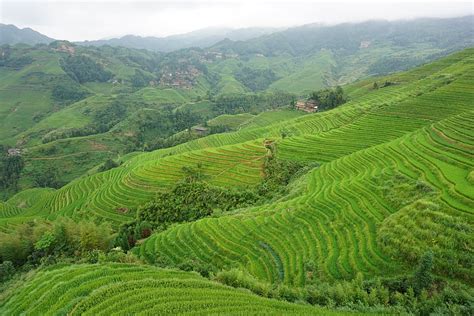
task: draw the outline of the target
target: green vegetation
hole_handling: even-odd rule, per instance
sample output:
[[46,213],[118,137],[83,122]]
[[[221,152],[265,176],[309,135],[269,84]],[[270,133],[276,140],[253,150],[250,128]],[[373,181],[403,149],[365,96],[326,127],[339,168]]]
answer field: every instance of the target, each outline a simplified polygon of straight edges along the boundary
[[288,106],[295,98],[295,96],[291,94],[280,92],[276,92],[274,93],[246,94],[222,95],[217,97],[213,105],[215,112],[222,114],[231,114],[251,112],[265,110],[275,109],[279,107]]
[[240,69],[235,73],[235,78],[252,91],[261,91],[267,89],[271,83],[277,80],[276,74],[270,69],[263,70],[257,69],[253,69],[248,67],[244,67]]
[[17,154],[9,154],[8,149],[0,144],[0,188],[2,192],[6,192],[10,190],[15,190],[18,186],[18,181],[20,177],[21,172],[24,167],[24,162],[21,156]]
[[78,101],[84,98],[88,95],[88,92],[80,86],[76,85],[68,80],[64,80],[55,85],[52,91],[52,96],[55,101],[73,103]]
[[61,65],[64,71],[73,79],[80,83],[91,82],[93,81],[104,82],[108,80],[112,77],[111,73],[103,69],[103,67],[97,63],[92,59],[84,55],[80,56],[71,56],[71,55],[61,60]]
[[[31,57],[34,61],[15,69],[0,65],[0,113],[2,150],[0,182],[4,201],[0,203],[0,278],[6,283],[0,287],[0,314],[51,314],[176,313],[185,312],[305,314],[344,311],[387,314],[473,314],[473,249],[474,169],[473,52],[471,48],[408,71],[364,79],[339,88],[338,84],[378,69],[372,62],[359,69],[357,60],[370,60],[374,56],[394,57],[384,37],[369,43],[357,34],[380,34],[369,25],[354,27],[353,38],[341,43],[342,34],[328,39],[313,29],[301,39],[269,36],[253,41],[259,45],[223,42],[209,50],[195,48],[164,54],[109,47],[79,47],[63,41],[31,48],[11,47],[9,58]],[[450,47],[441,39],[420,54],[415,43],[399,54],[401,59],[427,60]],[[324,111],[308,114],[293,108],[296,99],[307,95]],[[305,73],[308,63],[319,69],[308,68],[309,85],[303,85],[292,76]],[[407,46],[402,36],[387,35],[402,48]],[[295,84],[281,92],[274,88],[294,80]],[[396,63],[376,72],[390,72],[401,65]]]
[[315,92],[311,94],[309,99],[314,101],[318,107],[318,110],[326,110],[334,108],[346,102],[344,97],[344,93],[342,88],[338,86],[334,90],[330,89],[326,89]]
[[1,314],[34,313],[42,314],[47,313],[55,314],[64,312],[73,315],[108,315],[118,313],[178,314],[188,312],[204,314],[241,314],[256,315],[264,313],[277,315],[290,313],[303,314],[320,314],[337,315],[339,313],[307,306],[288,303],[262,298],[248,292],[239,290],[213,282],[192,273],[139,265],[109,263],[96,265],[87,264],[70,266],[57,266],[40,270],[30,277],[20,286],[8,294],[8,300],[0,303]]
[[41,221],[30,222],[20,225],[10,232],[6,233],[0,233],[0,259],[3,263],[8,262],[12,263],[17,269],[27,264],[32,265],[37,265],[46,261],[53,262],[61,258],[70,257],[82,258],[94,251],[106,251],[111,249],[112,241],[112,233],[109,227],[105,224],[99,225],[89,222],[75,222],[71,219],[63,218],[53,222]]

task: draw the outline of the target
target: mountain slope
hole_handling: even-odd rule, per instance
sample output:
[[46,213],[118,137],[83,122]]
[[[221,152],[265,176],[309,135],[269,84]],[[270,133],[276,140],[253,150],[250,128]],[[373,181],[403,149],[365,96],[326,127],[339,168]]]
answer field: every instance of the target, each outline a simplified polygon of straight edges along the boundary
[[252,28],[235,29],[225,28],[208,28],[183,34],[167,36],[168,37],[144,37],[133,35],[128,35],[118,38],[91,41],[77,42],[80,45],[103,46],[103,45],[118,46],[139,49],[146,49],[159,52],[169,52],[191,47],[198,47],[203,48],[211,46],[227,38],[233,40],[246,40],[275,32],[279,29],[273,28],[254,27]]
[[55,40],[29,28],[25,28],[21,29],[13,25],[0,24],[0,45],[8,44],[12,45],[20,43],[31,45],[42,44],[48,44]]
[[[255,315],[263,313],[277,315],[292,313],[310,315],[324,313],[330,315],[344,314],[323,309],[262,298],[256,295],[210,281],[193,273],[176,271],[140,265],[120,264],[60,266],[52,267],[37,272],[13,292],[7,301],[0,303],[0,311],[4,314],[51,314],[66,313],[70,315],[101,315],[130,314],[181,314],[185,313],[202,314],[238,314]],[[29,304],[25,304],[25,296],[29,296]]]
[[[155,199],[158,193],[166,192],[192,168],[199,168],[200,180],[227,189],[253,190],[265,180],[272,161],[305,165],[280,193],[251,206],[229,212],[217,210],[210,216],[195,221],[174,223],[160,227],[148,238],[140,234],[132,253],[150,264],[198,271],[234,287],[245,287],[262,296],[368,311],[401,313],[422,310],[447,312],[470,314],[474,276],[472,268],[474,220],[473,160],[474,144],[474,47],[411,70],[359,81],[345,87],[349,101],[331,110],[305,115],[285,115],[285,111],[220,116],[209,123],[223,122],[237,131],[206,136],[176,146],[126,157],[121,166],[80,178],[57,190],[38,189],[21,192],[0,205],[0,230],[7,231],[22,223],[43,219],[54,220],[61,217],[109,223],[122,234],[122,229],[136,228],[141,222],[136,208]],[[196,311],[211,306],[216,312],[257,313],[327,313],[309,307],[272,301],[220,285],[192,274],[134,265],[100,263],[92,265],[53,266],[14,284],[0,305],[0,310],[6,313],[105,313],[142,311],[152,313]],[[436,281],[429,287],[414,294],[418,275],[427,255],[433,263],[427,276]],[[155,96],[155,89],[145,88],[133,92],[145,96]],[[86,260],[103,262],[110,253]],[[41,297],[42,304],[31,305],[33,297]],[[130,247],[128,235],[121,235]],[[287,172],[284,166],[275,172]]]
[[[326,280],[353,278],[358,271],[368,276],[386,276],[400,274],[416,262],[425,249],[431,248],[435,253],[437,273],[471,283],[474,279],[469,267],[472,245],[468,238],[473,226],[473,206],[472,183],[469,179],[474,166],[472,162],[472,145],[474,137],[471,125],[472,117],[472,49],[399,77],[426,76],[411,87],[403,84],[380,93],[368,94],[366,98],[332,111],[335,118],[339,117],[346,122],[321,132],[314,132],[314,122],[307,117],[306,136],[291,137],[278,142],[277,157],[325,162],[309,174],[305,185],[290,198],[279,202],[254,208],[239,214],[201,220],[191,224],[183,224],[149,238],[140,249],[140,253],[152,262],[157,258],[176,264],[186,260],[201,260],[213,263],[220,270],[236,265],[263,280],[301,286],[306,282],[305,262],[312,261],[316,263],[318,279]],[[442,78],[442,74],[456,78],[448,84],[444,83],[436,88],[436,78]],[[361,119],[346,120],[349,109],[359,111]],[[323,128],[328,123],[318,120]],[[423,213],[430,217],[422,221]],[[404,92],[408,98],[400,100]]]
[[[246,67],[274,72],[276,79],[268,82],[269,89],[281,89],[299,94],[307,93],[312,90],[336,85],[346,84],[371,75],[382,75],[407,69],[428,62],[455,51],[474,45],[473,16],[448,19],[419,19],[403,21],[371,21],[360,23],[348,23],[331,26],[309,25],[292,28],[246,41],[234,41],[226,40],[211,47],[210,51],[217,52],[226,56],[238,56],[240,64],[233,70],[234,74]],[[214,67],[228,68],[228,62],[224,61]]]

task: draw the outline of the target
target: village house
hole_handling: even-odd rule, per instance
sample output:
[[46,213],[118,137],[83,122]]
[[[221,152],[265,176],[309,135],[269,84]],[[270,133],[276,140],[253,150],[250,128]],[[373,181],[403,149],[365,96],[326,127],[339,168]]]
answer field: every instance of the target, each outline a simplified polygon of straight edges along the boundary
[[318,110],[318,105],[316,101],[311,99],[304,101],[297,101],[295,107],[298,110],[304,111],[310,113],[317,112]]
[[363,49],[365,48],[369,48],[370,44],[371,46],[371,41],[365,40],[366,41],[361,41],[360,44],[359,48]]
[[11,156],[17,156],[21,155],[21,149],[17,148],[9,148],[8,151],[8,155]]

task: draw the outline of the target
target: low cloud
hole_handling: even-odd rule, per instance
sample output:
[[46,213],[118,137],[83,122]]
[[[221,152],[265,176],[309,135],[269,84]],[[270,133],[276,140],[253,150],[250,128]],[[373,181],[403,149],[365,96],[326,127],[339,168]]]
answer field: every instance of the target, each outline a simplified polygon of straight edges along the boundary
[[79,40],[92,40],[101,38],[131,34],[146,36],[163,36],[182,33],[208,27],[221,26],[238,28],[256,26],[272,26],[277,27],[292,26],[313,23],[327,23],[331,24],[350,21],[361,21],[371,19],[406,19],[424,16],[433,17],[448,17],[473,14],[471,3],[454,1],[448,2],[434,1],[414,3],[402,0],[397,2],[383,1],[346,1],[337,3],[320,1],[260,1],[256,0],[232,1],[115,1],[105,0],[93,2],[89,1],[50,1],[40,0],[36,1],[0,0],[0,17],[2,23],[14,24],[20,27],[30,27],[56,39]]

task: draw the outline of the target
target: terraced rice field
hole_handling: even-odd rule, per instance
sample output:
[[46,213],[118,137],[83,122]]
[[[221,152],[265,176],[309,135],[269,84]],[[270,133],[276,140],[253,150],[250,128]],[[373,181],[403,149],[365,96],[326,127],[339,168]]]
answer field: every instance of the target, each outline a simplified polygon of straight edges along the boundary
[[[472,154],[474,137],[472,131],[461,131],[468,141],[461,143],[452,138],[439,139],[437,132],[441,126],[448,126],[448,130],[456,129],[457,125],[468,126],[474,117],[474,113],[469,112],[389,143],[363,150],[325,164],[313,171],[306,193],[302,196],[285,202],[264,206],[241,215],[202,220],[191,224],[177,226],[166,232],[152,236],[141,248],[141,255],[152,260],[156,254],[175,263],[197,258],[223,268],[239,265],[259,278],[272,282],[282,282],[293,285],[304,285],[304,263],[309,260],[315,261],[319,268],[319,277],[323,279],[352,278],[358,271],[368,275],[388,275],[403,271],[403,264],[387,255],[377,242],[378,230],[384,221],[397,216],[397,209],[393,209],[381,194],[373,178],[383,172],[393,173],[397,171],[412,179],[426,181],[437,193],[436,201],[440,206],[439,212],[464,221],[466,230],[451,229],[454,240],[468,241],[454,259],[451,242],[439,234],[449,228],[451,221],[440,222],[435,231],[427,230],[422,221],[409,227],[410,222],[398,221],[394,231],[403,231],[404,238],[413,239],[422,249],[431,243],[443,255],[440,259],[440,266],[443,272],[452,269],[452,276],[462,276],[474,282],[474,275],[470,268],[473,242],[461,235],[472,234],[474,223],[474,200],[472,174],[474,167]],[[399,246],[410,248],[401,238]],[[397,234],[388,244],[400,239]],[[441,141],[452,144],[447,149]],[[398,253],[395,247],[392,254]]]
[[[263,139],[236,145],[188,152],[182,154],[170,156],[157,160],[142,161],[133,159],[121,167],[80,179],[54,192],[50,193],[46,199],[39,199],[37,203],[25,210],[23,215],[33,217],[40,215],[49,218],[53,218],[60,215],[75,218],[84,218],[106,220],[117,225],[129,220],[133,213],[130,209],[153,199],[156,193],[164,190],[184,177],[182,169],[185,166],[195,168],[199,165],[210,183],[217,185],[231,187],[251,187],[261,181],[263,161],[267,151],[263,145]],[[8,212],[15,212],[13,208]]]
[[[471,237],[474,231],[474,114],[473,110],[474,91],[473,62],[472,55],[466,52],[397,77],[398,82],[411,79],[412,84],[398,84],[367,95],[340,108],[320,115],[306,116],[296,120],[292,126],[299,135],[278,142],[277,156],[292,159],[322,162],[321,166],[311,171],[305,192],[296,197],[285,201],[250,209],[239,214],[201,220],[193,223],[176,226],[163,233],[153,235],[140,247],[140,254],[152,262],[156,257],[177,264],[190,259],[197,259],[213,264],[220,269],[238,266],[259,278],[271,282],[300,286],[305,284],[305,261],[316,262],[318,278],[322,280],[352,279],[358,271],[368,276],[386,276],[403,273],[416,263],[420,254],[429,247],[435,251],[437,273],[474,283],[472,264],[474,244]],[[380,179],[386,177],[388,185],[398,176],[402,177],[405,186],[413,183],[431,192],[429,202],[420,199],[403,206],[395,204]]]
[[[78,180],[51,194],[44,200],[23,211],[20,217],[1,218],[0,227],[38,216],[53,218],[61,214],[70,217],[106,220],[116,225],[129,220],[133,213],[132,208],[152,199],[156,193],[168,187],[182,176],[181,167],[201,164],[211,183],[223,186],[249,187],[261,180],[261,170],[266,151],[262,144],[265,138],[279,139],[282,127],[291,132],[291,136],[277,142],[277,156],[285,159],[321,162],[321,166],[310,173],[306,189],[283,201],[250,209],[239,214],[201,220],[194,223],[179,225],[148,239],[139,250],[140,254],[151,261],[158,257],[176,264],[192,259],[199,259],[221,268],[240,267],[262,280],[298,286],[305,284],[304,262],[311,261],[316,263],[319,280],[352,279],[358,271],[367,276],[390,275],[406,272],[417,258],[409,249],[422,250],[434,245],[440,274],[472,281],[472,242],[464,236],[472,235],[473,225],[473,150],[472,107],[474,79],[471,49],[426,66],[387,78],[397,84],[377,90],[370,90],[372,82],[366,84],[367,93],[359,95],[345,105],[331,111],[304,116],[256,128],[244,128],[237,132],[213,135],[171,148],[136,156],[118,168]],[[438,207],[425,213],[429,221],[421,220],[420,215],[412,216],[410,206],[399,209],[384,195],[377,179],[381,177],[395,177],[399,172],[412,181],[425,181],[435,191],[433,201]],[[400,234],[406,239],[394,238]]]
[[253,315],[270,314],[280,315],[285,314],[302,314],[306,315],[319,314],[337,315],[343,313],[337,313],[304,305],[300,305],[262,298],[247,291],[231,288],[205,279],[196,274],[162,269],[146,266],[119,264],[104,264],[102,265],[86,265],[58,266],[41,270],[27,280],[12,292],[8,300],[0,303],[0,314],[7,315],[25,314],[30,315],[124,315],[129,314],[144,315],[183,314],[190,313],[202,315],[217,314]]

